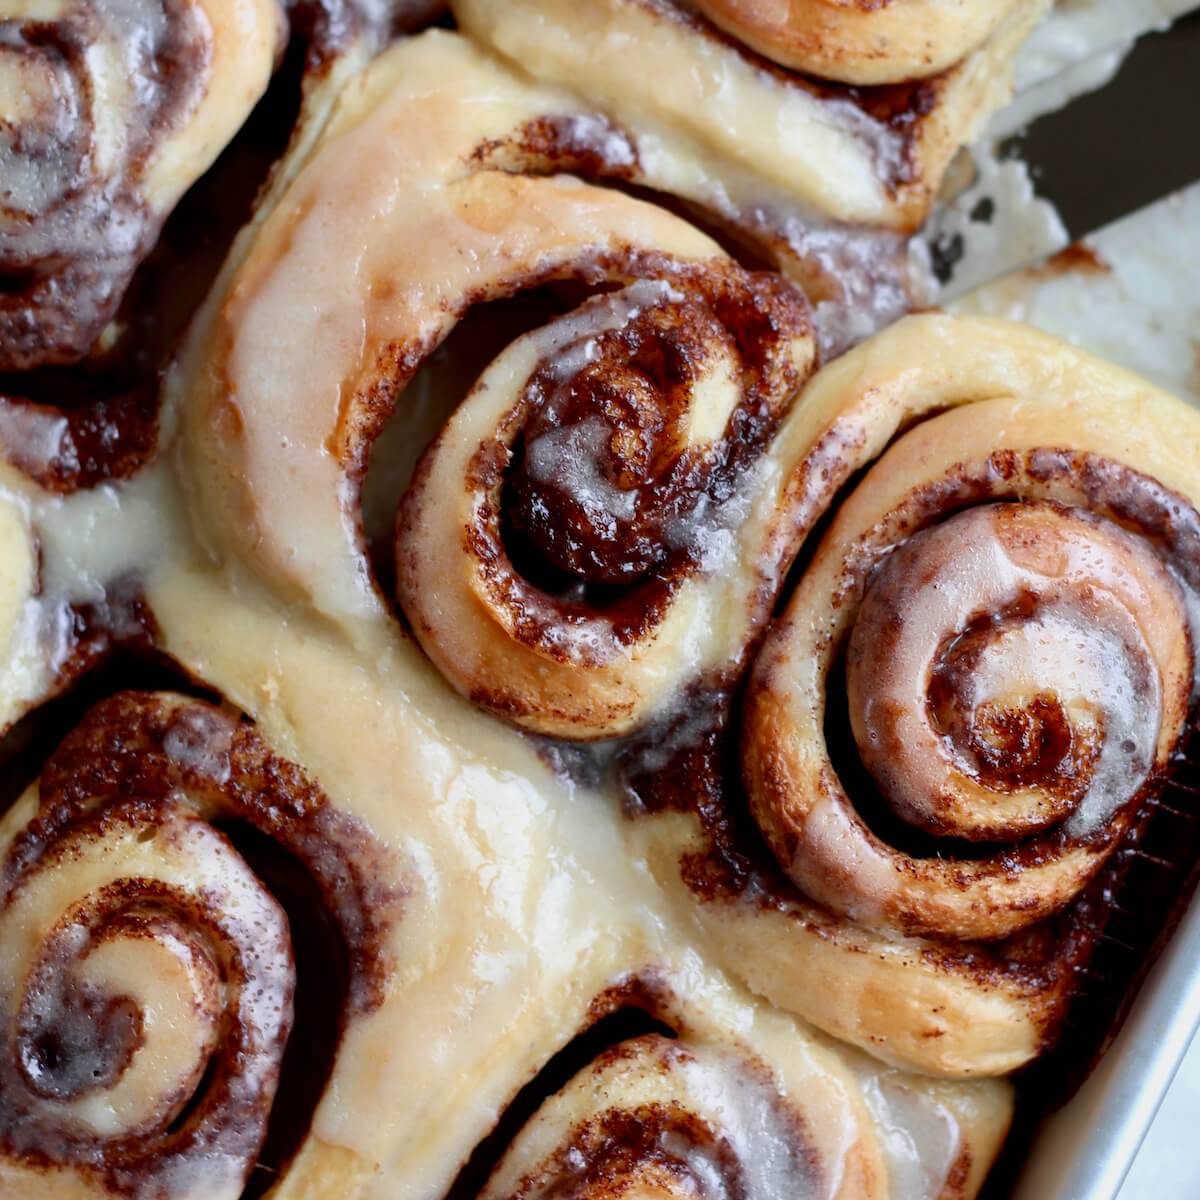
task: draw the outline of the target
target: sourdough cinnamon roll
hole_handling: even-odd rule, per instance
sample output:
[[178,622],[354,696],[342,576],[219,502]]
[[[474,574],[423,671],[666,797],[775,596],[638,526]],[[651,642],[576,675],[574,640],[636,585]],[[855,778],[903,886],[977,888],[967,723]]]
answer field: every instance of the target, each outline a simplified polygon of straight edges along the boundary
[[318,883],[350,955],[351,973],[346,1021],[377,1006],[388,967],[379,953],[380,937],[396,914],[397,892],[380,877],[387,857],[361,825],[336,812],[301,770],[274,755],[251,728],[217,707],[176,696],[127,693],[102,704],[68,737],[0,828],[3,862],[0,932],[5,968],[0,984],[0,1188],[12,1195],[239,1197],[263,1142],[292,1018],[295,975],[289,923],[281,907],[213,822],[246,821],[298,857]]
[[[747,272],[692,226],[653,205],[561,175],[537,175],[544,147],[523,145],[520,131],[572,105],[566,97],[524,85],[459,37],[430,33],[391,51],[345,96],[321,145],[265,226],[203,338],[197,341],[187,443],[201,519],[217,540],[328,616],[351,624],[381,612],[362,538],[359,494],[370,447],[394,405],[408,413],[405,386],[471,306],[549,284],[583,289],[583,302],[503,348],[468,392],[422,460],[400,509],[396,537],[397,596],[421,644],[458,690],[531,729],[583,738],[611,736],[637,725],[698,662],[723,663],[745,643],[745,592],[759,585],[727,567],[740,554],[758,556],[765,531],[752,517],[752,482],[765,447],[815,360],[808,308],[798,289],[778,277]],[[322,276],[329,305],[294,307],[298,280]]]
[[46,4],[20,5],[0,20],[0,362],[1,372],[75,361],[90,352],[111,319],[136,266],[148,252],[167,213],[231,138],[266,88],[282,38],[282,14],[272,0],[148,0],[134,5],[53,0]]
[[826,2],[767,4],[720,0],[692,5],[674,0],[454,0],[452,7],[462,29],[534,77],[569,88],[617,123],[629,145],[625,170],[640,182],[684,198],[802,283],[817,307],[822,344],[839,351],[928,298],[929,286],[908,239],[926,220],[950,159],[1008,96],[1015,50],[1048,6],[1040,0],[965,4],[902,0],[867,5]]
[[475,701],[540,732],[585,738],[617,735],[644,721],[679,679],[696,670],[689,661],[723,654],[711,610],[729,600],[712,581],[736,561],[753,465],[812,361],[807,309],[787,285],[718,262],[694,273],[662,262],[657,277],[587,301],[573,312],[516,342],[489,366],[419,464],[397,519],[398,595],[420,641],[448,678]]
[[663,992],[660,979],[654,1006],[661,1030],[622,1038],[601,1051],[540,1105],[511,1141],[481,1191],[484,1197],[652,1195],[856,1198],[902,1197],[918,1200],[974,1194],[1009,1124],[1012,1094],[1002,1081],[967,1085],[908,1078],[859,1057],[836,1057],[792,1022],[762,1012],[747,1023],[736,1012],[711,1012]]
[[[888,851],[854,815],[828,769],[799,747],[813,718],[781,676],[754,689],[750,706],[747,770],[757,815],[788,871],[811,896],[866,923],[966,939],[1002,937],[1058,911],[1082,890],[1132,819],[1147,789],[1163,776],[1187,726],[1194,672],[1188,602],[1183,588],[1153,551],[1109,518],[1038,498],[1056,464],[1052,449],[1044,457],[986,462],[1005,503],[985,503],[914,534],[876,565],[856,614],[846,598],[859,588],[843,577],[839,615],[854,622],[845,646],[847,705],[856,748],[870,774],[900,820],[935,838],[980,844],[982,858],[918,857]],[[812,646],[801,647],[780,629],[762,658],[760,680],[769,679],[779,658],[806,660]],[[829,671],[831,647],[842,644],[844,630],[824,631],[815,669]],[[1124,479],[1113,489],[1109,503],[1134,487],[1154,491],[1144,479]],[[796,604],[808,605],[815,565]],[[1086,459],[1066,469],[1098,469]],[[1054,491],[1071,493],[1051,476]]]
[[881,1165],[866,1156],[841,1176],[839,1188],[821,1177],[820,1156],[807,1142],[803,1111],[781,1102],[772,1079],[757,1079],[761,1065],[739,1058],[726,1045],[691,1047],[652,1034],[609,1051],[577,1082],[544,1105],[482,1193],[489,1198],[556,1195],[587,1196],[619,1195],[630,1189],[652,1195],[827,1195],[868,1199],[886,1195]]
[[[1030,374],[990,397],[932,418],[899,439],[843,504],[757,663],[745,711],[747,780],[755,813],[783,866],[811,896],[868,924],[964,939],[1002,937],[1058,911],[1080,892],[1128,828],[1148,792],[1160,783],[1189,728],[1196,687],[1195,642],[1199,525],[1190,470],[1152,441],[1118,432],[1112,397],[1129,381],[1117,378],[1102,397],[1086,377],[1049,387],[1032,377],[1037,347],[1025,333],[1012,332],[1008,355]],[[823,750],[829,673],[843,650],[848,719],[862,763],[900,821],[946,846],[919,859],[889,849],[855,815]],[[1183,419],[1186,443],[1193,416],[1154,397],[1142,404],[1149,424]],[[967,842],[982,852],[956,860],[949,848]],[[894,400],[907,405],[915,379]],[[939,403],[925,389],[920,406]]]
[[[634,790],[651,810],[695,812],[704,833],[666,816],[657,819],[683,841],[676,862],[708,925],[755,988],[830,1030],[890,1057],[947,1073],[972,1073],[1027,1061],[1051,1037],[1068,1002],[1076,967],[1095,934],[1088,885],[1121,871],[1116,851],[1170,775],[1195,722],[1199,424],[1192,412],[1132,378],[1026,329],[994,323],[917,316],[821,371],[806,390],[773,448],[799,451],[786,495],[805,528],[853,473],[888,448],[839,505],[758,655],[740,712],[741,772],[726,771],[716,750],[729,721],[719,701],[700,741],[684,742],[668,769],[703,781],[698,801],[659,776],[660,752],[634,758]],[[748,808],[783,874],[756,860],[753,842],[736,822],[740,773]],[[844,980],[836,1005],[809,981],[818,966]],[[832,437],[842,452],[832,468],[822,448]]]

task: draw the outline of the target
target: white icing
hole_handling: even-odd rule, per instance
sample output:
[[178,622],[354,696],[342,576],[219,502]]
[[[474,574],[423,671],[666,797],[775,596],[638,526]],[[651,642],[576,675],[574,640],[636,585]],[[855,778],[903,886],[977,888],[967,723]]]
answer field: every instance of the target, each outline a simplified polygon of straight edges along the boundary
[[732,495],[719,502],[706,495],[687,513],[668,521],[664,529],[664,539],[667,545],[676,549],[690,549],[695,556],[698,568],[703,574],[711,576],[732,568],[740,556],[742,531],[762,491],[763,482],[772,472],[771,465],[761,458],[743,472]]
[[535,482],[551,485],[569,494],[583,509],[591,523],[611,535],[615,533],[615,522],[632,519],[636,512],[637,492],[616,487],[603,473],[600,466],[613,431],[597,416],[578,423],[551,430],[530,442],[525,453],[529,475]]
[[940,1196],[963,1143],[962,1129],[955,1113],[934,1095],[922,1094],[908,1086],[902,1074],[876,1070],[863,1075],[863,1096],[877,1123],[888,1166],[889,1194],[897,1200],[921,1196]]
[[[526,461],[531,478],[539,483],[552,485],[571,494],[594,524],[613,533],[616,520],[630,520],[636,513],[637,492],[616,487],[604,474],[600,465],[613,432],[598,415],[570,426],[555,428],[530,441],[526,447]],[[665,280],[640,280],[615,293],[594,297],[572,313],[527,336],[538,348],[539,359],[554,383],[567,383],[595,360],[599,352],[597,340],[602,334],[626,327],[648,307],[679,302],[684,297]]]
[[206,710],[188,708],[181,712],[164,735],[162,748],[168,757],[188,769],[219,784],[226,782],[231,770],[229,755],[232,743],[232,728],[226,721],[215,719]]
[[175,482],[163,472],[145,472],[133,480],[63,496],[45,493],[9,474],[9,491],[0,497],[19,510],[39,553],[40,576],[36,592],[26,598],[8,641],[8,655],[0,699],[0,725],[9,722],[50,688],[74,647],[73,605],[89,605],[115,637],[135,635],[140,631],[128,609],[128,589],[139,585],[148,570],[171,554],[182,537],[183,522],[175,494]]
[[1103,56],[1113,47],[1127,47],[1134,38],[1152,30],[1165,28],[1175,18],[1197,7],[1197,0],[1058,0],[1051,13],[1029,36],[1018,55],[1016,69],[1016,85],[1018,92],[1034,87],[1085,60]]
[[683,295],[666,280],[645,279],[636,281],[618,291],[591,298],[572,312],[528,336],[536,341],[540,354],[540,361],[547,364],[552,378],[561,381],[568,380],[594,359],[597,352],[595,339],[605,333],[621,329],[637,319],[646,309],[683,300]]
[[[982,143],[970,152],[975,175],[972,183],[936,212],[924,236],[930,244],[948,246],[961,243],[963,256],[953,265],[949,281],[942,287],[939,299],[943,303],[1009,270],[1062,248],[1068,241],[1067,230],[1052,203],[1037,196],[1026,164],[1020,160],[1000,157],[994,144]],[[985,220],[974,215],[983,201],[991,205],[990,216]]]
[[590,113],[579,113],[568,116],[565,120],[565,131],[570,145],[594,152],[608,168],[628,168],[636,164],[636,153],[627,135],[601,115]]
[[1047,606],[1035,619],[1001,634],[984,652],[971,679],[969,704],[973,707],[1034,695],[1050,686],[1067,699],[1066,708],[1077,729],[1087,729],[1101,713],[1104,718],[1100,754],[1092,769],[1090,784],[1079,805],[1065,825],[1069,834],[1083,836],[1100,832],[1115,811],[1135,793],[1148,774],[1159,730],[1160,683],[1156,672],[1141,686],[1124,642],[1109,629],[1082,626],[1078,611]]
[[[1135,795],[1154,762],[1161,720],[1162,680],[1133,617],[1118,593],[1106,590],[1119,566],[1109,566],[1101,549],[1086,561],[1099,593],[1090,614],[1075,586],[1060,592],[1059,581],[1013,561],[993,525],[995,509],[970,510],[919,536],[929,545],[954,538],[955,549],[922,576],[922,586],[905,592],[905,620],[894,642],[886,646],[887,662],[873,660],[877,689],[865,696],[862,728],[874,736],[873,705],[886,714],[898,701],[905,710],[896,731],[916,756],[950,756],[959,771],[971,776],[974,767],[953,739],[934,738],[916,690],[925,691],[942,639],[980,614],[997,613],[1025,590],[1038,598],[1036,612],[1002,625],[984,644],[967,677],[961,701],[964,712],[975,713],[986,706],[1020,709],[1044,693],[1056,697],[1077,735],[1094,741],[1100,754],[1089,766],[1088,787],[1065,824],[1069,834],[1080,837],[1100,832],[1117,809]],[[922,761],[920,776],[912,781],[915,804],[927,792],[936,794],[940,765]]]
[[58,458],[69,431],[69,425],[66,417],[41,408],[19,403],[13,403],[0,399],[0,444],[20,448],[23,463],[34,471],[47,472]]
[[[728,1141],[744,1174],[747,1196],[755,1200],[816,1200],[823,1192],[819,1174],[806,1170],[803,1158],[797,1151],[794,1131],[781,1111],[781,1088],[768,1077],[760,1078],[750,1073],[734,1052],[705,1047],[682,1062],[682,1072],[689,1097],[699,1114],[712,1114],[714,1123]],[[693,1151],[685,1158],[703,1179],[708,1156]],[[720,1196],[726,1193],[723,1186],[708,1195]],[[710,1179],[717,1172],[710,1166]]]

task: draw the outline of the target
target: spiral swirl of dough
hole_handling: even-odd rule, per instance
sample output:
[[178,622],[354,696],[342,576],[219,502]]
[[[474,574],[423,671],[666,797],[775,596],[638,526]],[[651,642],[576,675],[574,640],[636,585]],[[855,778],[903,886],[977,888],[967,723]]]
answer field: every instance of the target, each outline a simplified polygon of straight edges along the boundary
[[[789,465],[768,501],[802,537],[826,513],[830,529],[805,557],[794,592],[764,637],[739,705],[719,694],[652,729],[632,758],[632,785],[648,814],[646,837],[659,874],[686,894],[730,967],[773,1002],[885,1058],[952,1076],[1010,1070],[1037,1055],[1057,1028],[1074,987],[1073,946],[1088,945],[1087,909],[1074,906],[1147,811],[1193,726],[1200,432],[1194,412],[1136,379],[1031,330],[998,322],[911,316],[817,373],[792,409],[770,451]],[[768,863],[737,821],[745,805],[772,853]],[[726,767],[725,737],[740,737],[740,763]]]
[[[896,442],[842,507],[757,664],[746,715],[746,771],[755,813],[783,866],[802,889],[823,904],[871,926],[967,939],[1004,937],[1063,908],[1099,869],[1168,765],[1187,728],[1194,687],[1193,629],[1197,582],[1191,547],[1200,544],[1200,520],[1186,498],[1162,484],[1118,438],[1097,435],[1088,393],[1056,401],[997,397],[932,418]],[[849,720],[861,760],[895,814],[941,847],[920,856],[889,846],[855,812],[824,747],[829,672],[844,647]],[[951,847],[964,841],[979,850],[957,857]]]
[[[267,220],[227,299],[196,346],[187,445],[205,528],[271,580],[347,626],[382,612],[362,542],[358,493],[370,446],[408,381],[472,304],[565,280],[598,292],[575,310],[516,340],[488,367],[420,464],[397,526],[397,591],[417,637],[455,687],[497,711],[540,731],[590,738],[619,733],[635,724],[700,662],[722,663],[746,642],[746,596],[757,583],[735,572],[722,580],[722,562],[738,552],[757,557],[771,532],[748,517],[745,489],[765,444],[815,360],[806,302],[793,284],[743,270],[698,230],[656,206],[561,175],[540,176],[518,133],[568,100],[522,85],[458,37],[429,33],[389,52],[349,96],[284,202]],[[321,276],[326,304],[296,303],[298,280]]]
[[867,1200],[900,1195],[917,1200],[973,1194],[1008,1127],[1012,1094],[1002,1080],[966,1085],[903,1076],[856,1055],[836,1056],[786,1018],[767,1014],[734,1030],[727,1015],[675,1006],[676,1037],[652,1032],[621,1042],[602,1052],[541,1105],[516,1136],[480,1194],[488,1200],[542,1196],[603,1197],[629,1195],[771,1198],[800,1197],[809,1200]]
[[273,0],[139,0],[134,4],[69,0],[36,0],[0,22],[0,172],[5,180],[0,202],[0,371],[78,360],[90,350],[113,315],[135,267],[148,252],[167,213],[235,133],[265,89],[282,36],[281,12]]
[[[788,286],[718,263],[694,273],[664,262],[661,276],[600,297],[513,344],[490,365],[421,462],[398,517],[398,592],[418,638],[448,678],[474,700],[541,732],[580,737],[612,736],[639,724],[694,667],[724,622],[712,614],[713,576],[726,570],[739,550],[737,489],[801,379],[811,355],[806,308]],[[554,579],[537,584],[516,566],[505,540]]]
[[288,920],[274,898],[212,821],[235,818],[249,822],[297,855],[317,879],[355,964],[349,1002],[351,1014],[373,1006],[384,969],[373,948],[393,906],[390,882],[370,883],[380,858],[364,831],[334,811],[297,769],[275,757],[250,730],[219,709],[180,697],[123,693],[94,710],[50,759],[38,783],[4,820],[0,937],[6,969],[0,993],[4,1045],[0,1067],[0,1185],[16,1194],[238,1197],[262,1144],[291,1025],[295,974]]
[[[786,1093],[771,1072],[726,1045],[689,1044],[651,1035],[616,1046],[543,1106],[522,1133],[483,1193],[489,1199],[544,1196],[603,1197],[635,1193],[667,1197],[783,1196],[878,1200],[887,1195],[884,1168],[868,1127],[860,1129],[857,1153],[847,1155],[837,1143],[846,1134],[830,1119],[846,1108],[866,1126],[866,1114],[828,1094],[835,1088],[828,1076],[812,1074],[813,1093]],[[812,1144],[814,1137],[830,1139],[828,1148]]]

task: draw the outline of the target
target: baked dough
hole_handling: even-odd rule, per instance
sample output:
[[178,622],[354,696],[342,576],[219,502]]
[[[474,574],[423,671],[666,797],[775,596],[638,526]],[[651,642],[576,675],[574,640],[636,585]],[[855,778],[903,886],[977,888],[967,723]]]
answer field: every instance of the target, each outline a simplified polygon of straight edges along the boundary
[[[753,8],[766,23],[767,7],[728,3],[696,6],[673,0],[454,0],[452,8],[461,27],[525,74],[568,89],[605,114],[622,136],[593,139],[591,168],[683,198],[734,238],[802,284],[814,302],[819,343],[830,352],[840,351],[910,309],[928,302],[934,290],[923,247],[910,241],[927,219],[952,156],[977,136],[988,116],[1009,98],[1015,52],[1049,5],[1040,0],[1003,4],[891,3],[859,15],[869,24],[901,21],[915,32],[913,8],[946,16],[983,9],[992,15],[975,28],[991,30],[977,42],[962,48],[950,30],[927,34],[954,57],[935,73],[896,74],[885,84],[864,88],[844,85],[836,70],[805,75],[764,57],[709,22],[724,15],[741,28]],[[840,18],[852,21],[857,6],[836,5]],[[873,57],[865,50],[847,58],[864,67]],[[834,9],[823,1],[803,8]]]
[[714,22],[767,57],[782,64],[821,77],[859,85],[890,83],[923,78],[949,67],[980,46],[1015,6],[1014,0],[928,0],[800,0],[699,0],[698,5]]

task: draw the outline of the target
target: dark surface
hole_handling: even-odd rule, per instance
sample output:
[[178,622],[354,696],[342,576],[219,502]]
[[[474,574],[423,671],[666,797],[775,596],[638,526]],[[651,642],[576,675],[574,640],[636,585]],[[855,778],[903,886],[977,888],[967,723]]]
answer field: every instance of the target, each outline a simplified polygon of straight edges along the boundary
[[1031,164],[1038,192],[1055,203],[1073,238],[1078,238],[1200,178],[1200,12],[1179,20],[1167,33],[1142,37],[1115,77],[1105,88],[1073,100],[1066,108],[1037,120],[1025,133],[1012,140],[1012,149]]

